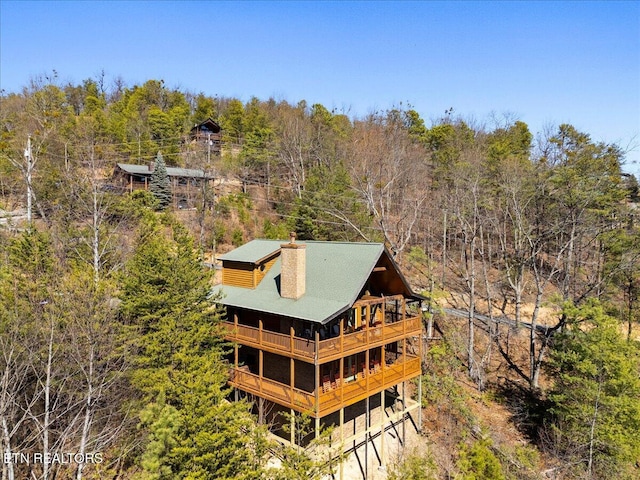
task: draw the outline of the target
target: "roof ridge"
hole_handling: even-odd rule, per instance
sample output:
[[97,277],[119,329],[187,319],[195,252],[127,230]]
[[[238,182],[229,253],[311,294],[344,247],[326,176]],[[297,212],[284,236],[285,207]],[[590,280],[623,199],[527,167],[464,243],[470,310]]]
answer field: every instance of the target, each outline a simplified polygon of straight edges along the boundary
[[[376,246],[384,245],[383,242],[369,242],[359,241],[355,242],[349,241],[318,240],[306,240],[296,239],[296,243],[313,243],[334,244],[357,245],[378,245]],[[250,241],[256,241],[279,242],[288,242],[290,239],[273,239],[257,238]]]

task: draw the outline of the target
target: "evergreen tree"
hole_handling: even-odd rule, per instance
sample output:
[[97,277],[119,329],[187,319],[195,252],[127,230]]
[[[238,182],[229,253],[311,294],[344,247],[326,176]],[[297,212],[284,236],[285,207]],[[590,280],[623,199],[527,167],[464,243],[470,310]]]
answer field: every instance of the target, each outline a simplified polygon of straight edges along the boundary
[[244,403],[226,403],[227,366],[221,361],[225,351],[220,328],[220,314],[210,299],[210,272],[204,269],[192,239],[180,224],[170,222],[163,226],[153,218],[143,227],[134,256],[128,266],[122,289],[122,312],[133,330],[131,335],[136,367],[130,379],[147,405],[140,413],[141,425],[146,428],[148,440],[141,459],[141,464],[147,478],[254,478],[261,466],[265,445],[264,439]]
[[161,152],[158,152],[155,162],[154,170],[151,176],[150,185],[150,190],[154,196],[158,201],[159,209],[164,210],[171,204],[172,197],[170,181],[165,163]]
[[557,381],[548,395],[553,405],[550,411],[555,415],[553,424],[554,438],[558,440],[556,447],[567,456],[567,460],[589,478],[638,478],[637,460],[640,456],[640,349],[638,342],[627,342],[620,330],[618,322],[605,314],[602,307],[594,300],[580,307],[567,306],[564,311],[568,319],[567,329],[555,337],[549,363],[550,370]]

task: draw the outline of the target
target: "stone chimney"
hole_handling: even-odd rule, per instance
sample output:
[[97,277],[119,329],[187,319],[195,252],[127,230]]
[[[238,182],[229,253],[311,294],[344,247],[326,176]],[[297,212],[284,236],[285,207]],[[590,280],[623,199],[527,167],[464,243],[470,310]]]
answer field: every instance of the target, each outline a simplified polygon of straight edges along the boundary
[[283,298],[297,299],[304,295],[306,287],[306,245],[303,245],[295,243],[296,237],[295,231],[290,234],[290,242],[286,244],[281,244],[281,264],[280,287],[280,293]]

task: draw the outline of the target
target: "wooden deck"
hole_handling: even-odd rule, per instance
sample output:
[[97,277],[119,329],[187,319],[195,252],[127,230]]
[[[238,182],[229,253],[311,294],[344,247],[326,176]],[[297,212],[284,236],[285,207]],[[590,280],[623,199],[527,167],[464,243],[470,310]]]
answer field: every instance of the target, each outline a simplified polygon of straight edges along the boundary
[[[421,322],[419,317],[407,317],[406,319],[391,323],[382,323],[351,333],[344,333],[336,337],[317,341],[318,360],[323,363],[413,336],[419,336],[421,332]],[[226,321],[222,324],[227,328],[228,332],[225,339],[273,353],[283,355],[311,363],[315,361],[316,340],[303,338],[259,329],[259,328],[236,324]]]
[[240,368],[232,368],[229,383],[234,387],[303,413],[319,418],[339,410],[343,406],[351,405],[385,389],[419,376],[421,372],[421,365],[419,356],[407,356],[390,365],[384,365],[378,371],[368,370],[359,373],[357,380],[345,382],[338,386],[325,390],[321,387],[318,397],[318,405],[316,405],[316,397],[315,392],[308,392],[262,377]]

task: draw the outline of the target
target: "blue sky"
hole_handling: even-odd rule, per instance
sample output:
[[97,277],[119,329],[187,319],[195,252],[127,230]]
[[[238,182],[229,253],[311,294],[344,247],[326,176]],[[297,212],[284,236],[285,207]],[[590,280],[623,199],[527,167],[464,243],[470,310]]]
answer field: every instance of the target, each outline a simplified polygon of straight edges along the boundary
[[248,100],[251,96],[317,103],[356,116],[401,105],[412,105],[429,125],[452,107],[455,114],[492,128],[491,113],[500,117],[506,114],[526,122],[534,135],[548,125],[570,123],[597,141],[618,143],[622,148],[636,147],[627,156],[627,171],[640,172],[640,1],[534,2],[455,1],[451,2],[294,2],[50,1],[0,0],[0,87],[7,92],[19,91],[32,76],[57,71],[61,82],[79,83],[104,71],[108,82],[119,76],[130,86],[151,79],[163,79],[169,87]]

